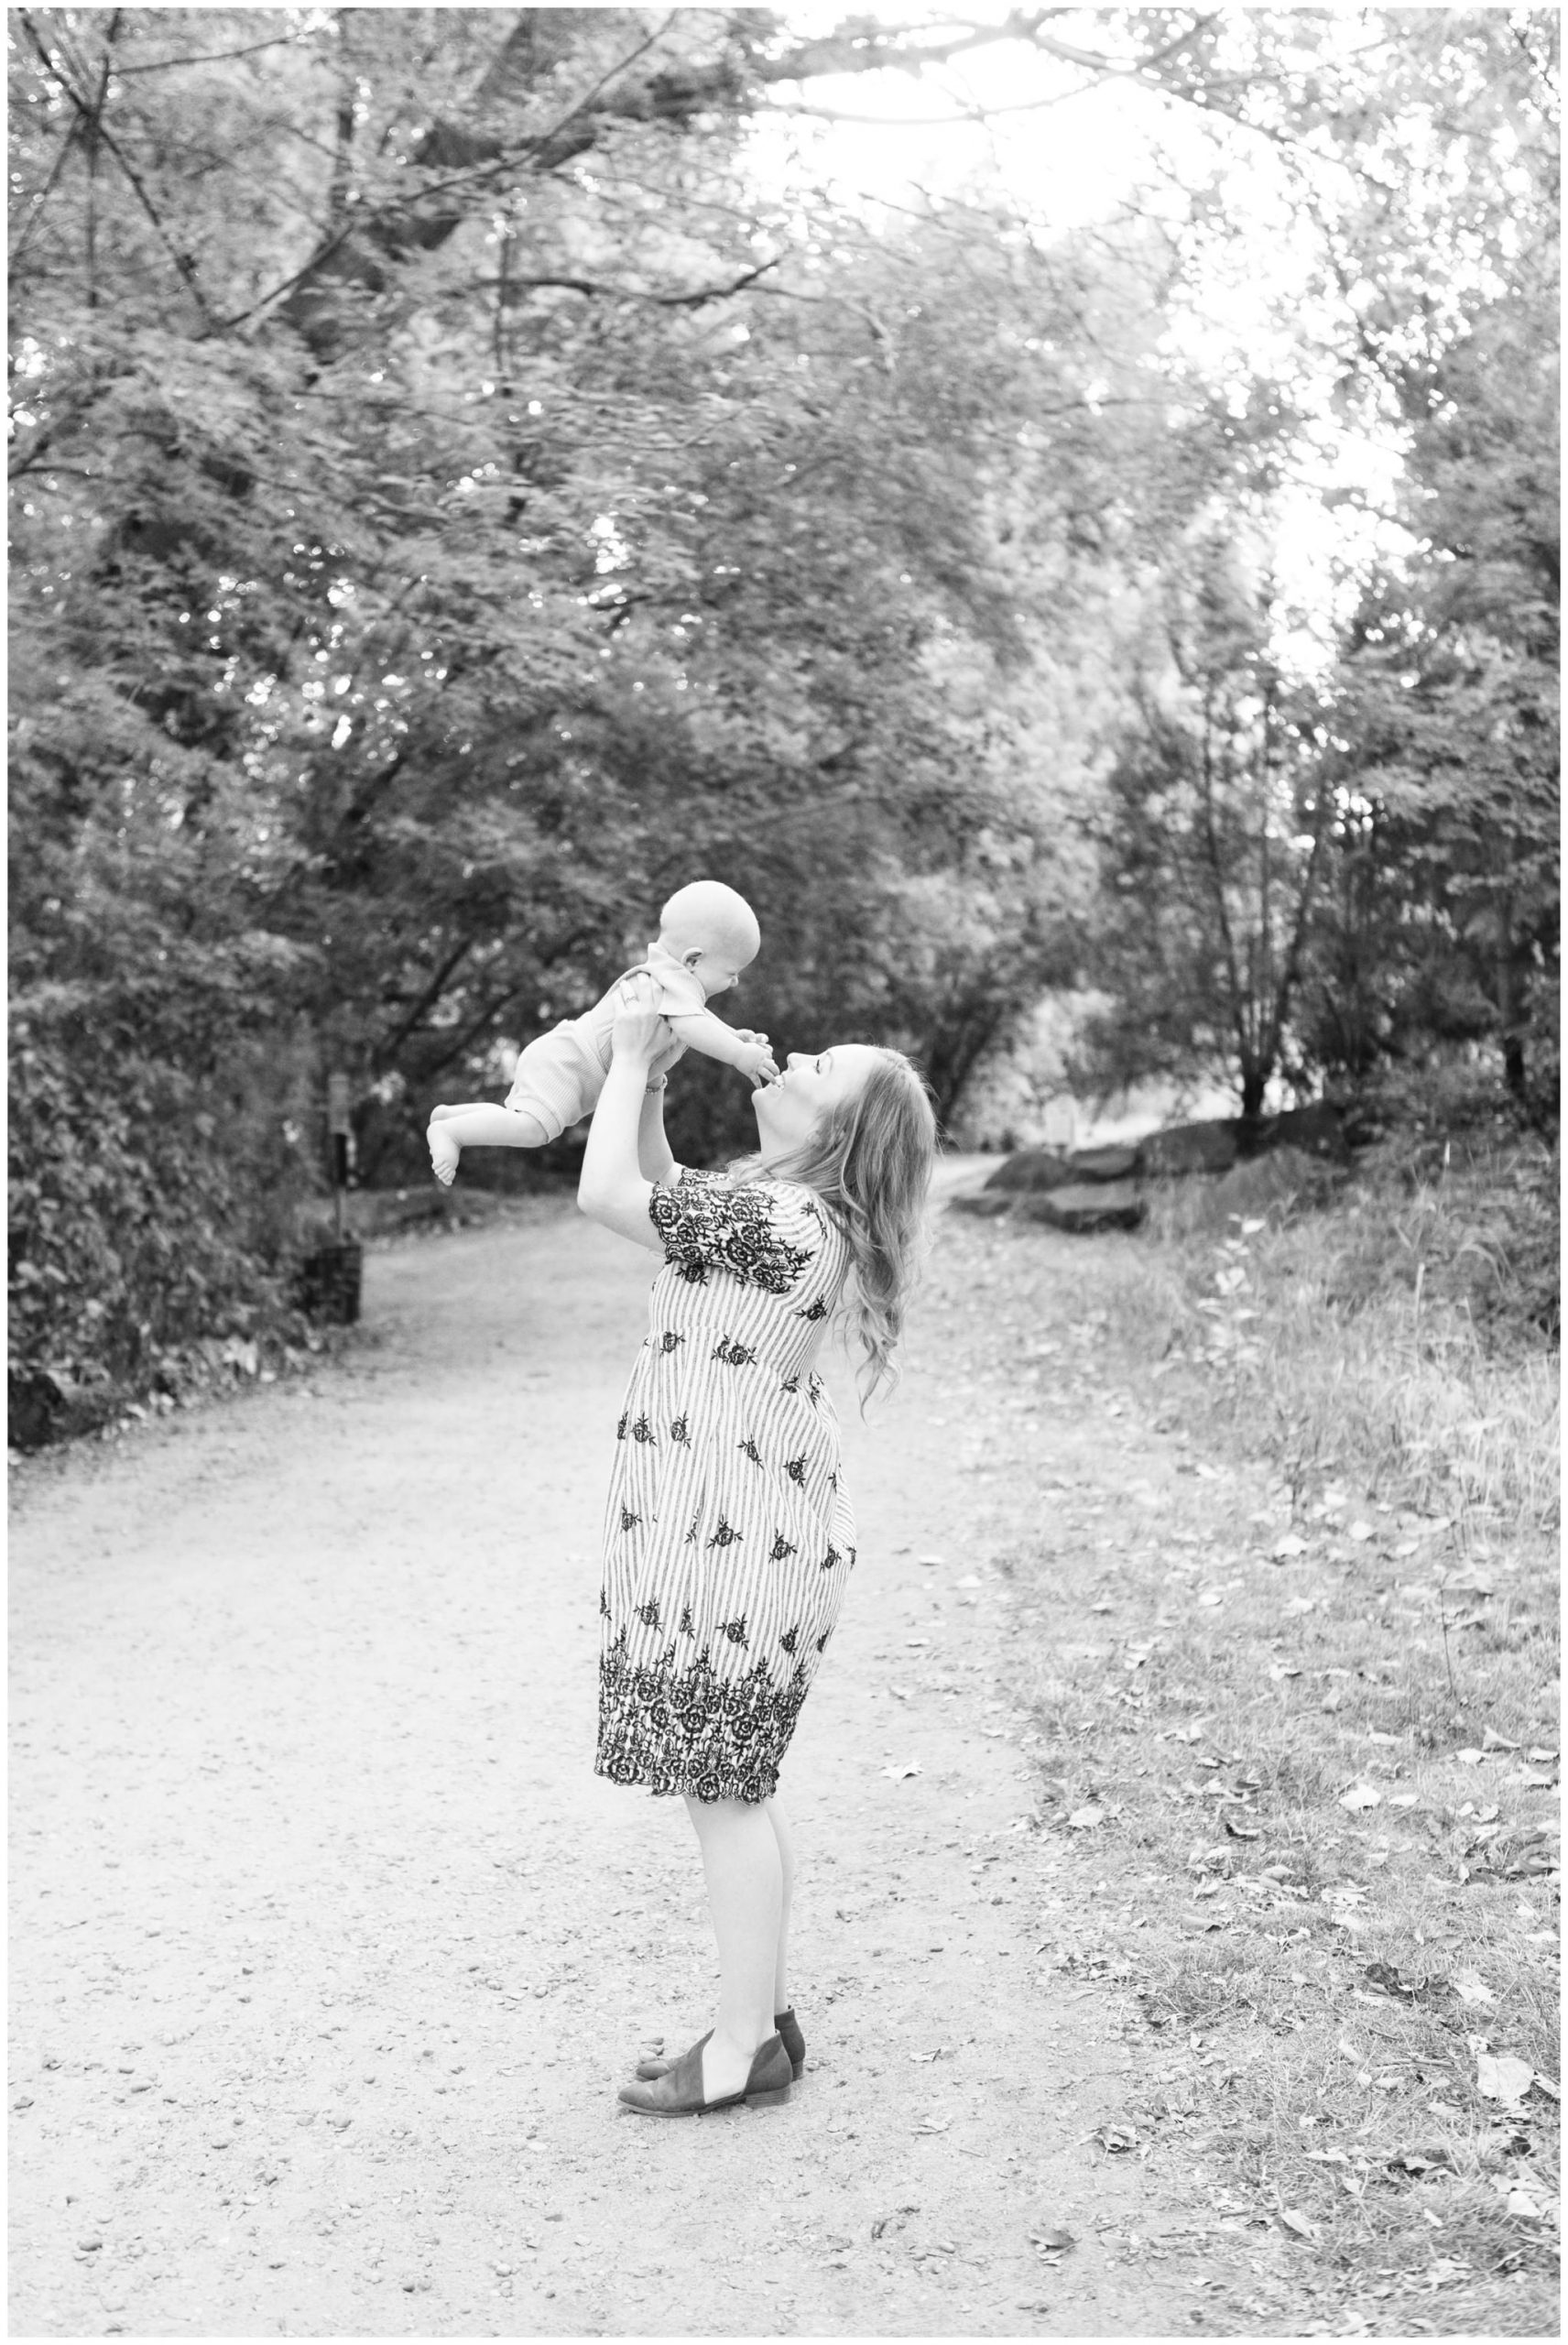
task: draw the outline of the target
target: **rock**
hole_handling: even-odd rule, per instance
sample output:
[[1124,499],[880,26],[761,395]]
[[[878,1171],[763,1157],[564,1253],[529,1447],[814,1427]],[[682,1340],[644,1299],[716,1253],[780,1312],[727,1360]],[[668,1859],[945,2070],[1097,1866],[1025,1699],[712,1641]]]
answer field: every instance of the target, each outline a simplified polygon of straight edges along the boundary
[[1013,1194],[1004,1192],[999,1194],[986,1189],[977,1194],[955,1196],[950,1200],[952,1209],[975,1217],[991,1218],[1005,1215],[1010,1210],[1014,1202]]
[[1293,1147],[1280,1147],[1237,1165],[1214,1183],[1210,1194],[1215,1217],[1234,1216],[1247,1217],[1282,1207],[1298,1197],[1314,1197],[1322,1192],[1325,1177],[1320,1162]]
[[1028,1217],[1066,1231],[1081,1234],[1105,1229],[1137,1229],[1144,1216],[1144,1202],[1131,1181],[1107,1182],[1071,1185],[1020,1200],[1018,1210]]
[[1138,1169],[1139,1151],[1135,1145],[1106,1145],[1073,1152],[1066,1160],[1069,1179],[1075,1182],[1118,1182],[1130,1179]]
[[1222,1173],[1235,1166],[1238,1153],[1236,1121],[1228,1118],[1190,1122],[1148,1136],[1139,1147],[1140,1167],[1147,1174],[1172,1176],[1197,1172]]
[[1058,1151],[1041,1149],[1021,1151],[1009,1156],[987,1177],[983,1194],[1032,1194],[1066,1185],[1075,1176],[1069,1171],[1067,1160]]
[[1340,1164],[1349,1163],[1350,1155],[1340,1112],[1327,1101],[1318,1101],[1263,1120],[1253,1145],[1258,1151],[1290,1149]]

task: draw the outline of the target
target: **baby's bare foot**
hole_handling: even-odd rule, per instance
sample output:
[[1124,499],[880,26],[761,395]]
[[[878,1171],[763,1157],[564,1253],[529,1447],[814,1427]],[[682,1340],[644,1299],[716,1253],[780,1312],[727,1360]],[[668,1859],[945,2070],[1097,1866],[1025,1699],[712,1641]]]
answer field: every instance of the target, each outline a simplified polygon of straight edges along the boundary
[[451,1185],[461,1158],[461,1146],[443,1130],[440,1123],[433,1117],[427,1129],[427,1140],[435,1177],[443,1185]]

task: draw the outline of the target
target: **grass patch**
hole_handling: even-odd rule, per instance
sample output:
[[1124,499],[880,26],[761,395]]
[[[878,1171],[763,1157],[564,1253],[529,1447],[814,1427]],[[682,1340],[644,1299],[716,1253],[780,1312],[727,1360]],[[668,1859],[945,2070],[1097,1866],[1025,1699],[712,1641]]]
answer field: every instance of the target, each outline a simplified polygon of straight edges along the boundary
[[1400,1198],[1377,1191],[1303,1212],[1298,1199],[1208,1233],[1163,1227],[1137,1242],[1042,1243],[1023,1228],[990,1238],[1032,1283],[1033,1326],[1010,1373],[1040,1411],[1118,1410],[1114,1448],[1051,1492],[1051,1530],[1032,1529],[1004,1552],[1024,1628],[1011,1682],[1037,1740],[1043,1874],[1079,1890],[1044,1901],[1043,1933],[1065,1969],[1126,1983],[1152,2083],[1128,2101],[1129,2126],[1224,2175],[1216,2204],[1294,2242],[1330,2293],[1387,2306],[1377,2326],[1473,2326],[1512,2334],[1550,2327],[1557,2190],[1556,1389],[1551,1346],[1526,1314],[1487,1318],[1440,1281],[1386,1276]]

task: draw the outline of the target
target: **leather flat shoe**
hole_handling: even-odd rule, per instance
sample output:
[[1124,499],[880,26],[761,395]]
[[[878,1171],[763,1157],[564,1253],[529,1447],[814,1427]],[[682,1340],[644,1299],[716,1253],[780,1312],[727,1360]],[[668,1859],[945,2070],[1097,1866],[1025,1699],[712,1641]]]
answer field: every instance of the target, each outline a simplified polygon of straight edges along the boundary
[[[789,2059],[792,2079],[800,2080],[804,2066],[805,2042],[792,2006],[784,2012],[775,2014],[775,2026]],[[635,2073],[639,2079],[653,2080],[669,2074],[677,2063],[660,2058],[648,2057],[638,2062]]]
[[697,2115],[744,2105],[768,2105],[789,2101],[791,2090],[790,2063],[779,2035],[776,2033],[760,2045],[754,2056],[745,2087],[736,2092],[706,2100],[702,2089],[702,2053],[710,2036],[705,2035],[656,2080],[633,2082],[620,2089],[619,2100],[640,2113],[661,2117]]

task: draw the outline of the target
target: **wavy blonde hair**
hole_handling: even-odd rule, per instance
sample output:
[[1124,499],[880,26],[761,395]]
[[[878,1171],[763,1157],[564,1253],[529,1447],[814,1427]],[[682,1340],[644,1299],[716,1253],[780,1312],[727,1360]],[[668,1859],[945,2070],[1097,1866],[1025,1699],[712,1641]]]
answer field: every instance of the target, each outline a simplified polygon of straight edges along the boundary
[[897,1051],[883,1048],[866,1081],[854,1095],[825,1112],[804,1142],[786,1157],[766,1162],[754,1156],[731,1169],[737,1183],[764,1179],[794,1181],[811,1188],[836,1216],[850,1240],[853,1277],[837,1316],[858,1339],[864,1355],[858,1373],[862,1409],[883,1383],[891,1390],[898,1380],[897,1353],[909,1296],[919,1274],[927,1200],[936,1151],[936,1118],[925,1079],[911,1061]]

